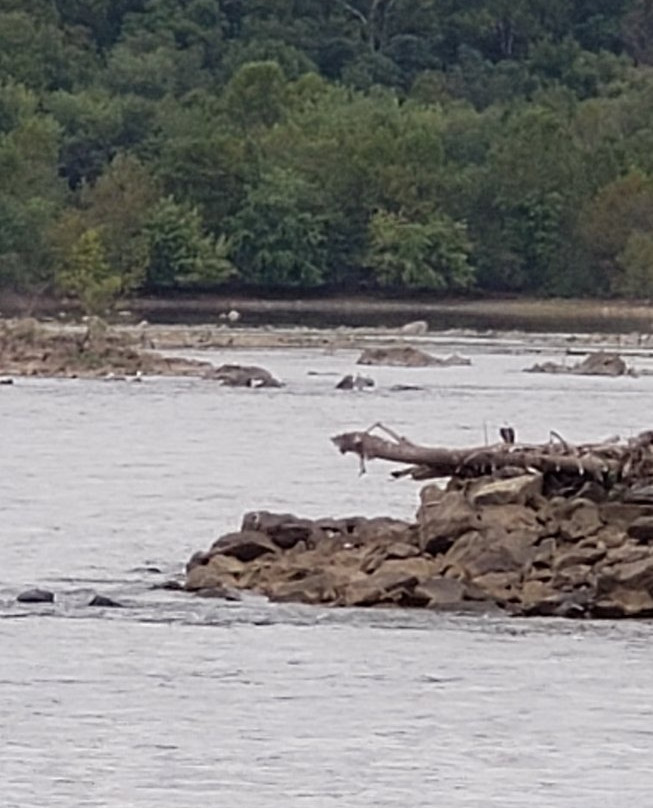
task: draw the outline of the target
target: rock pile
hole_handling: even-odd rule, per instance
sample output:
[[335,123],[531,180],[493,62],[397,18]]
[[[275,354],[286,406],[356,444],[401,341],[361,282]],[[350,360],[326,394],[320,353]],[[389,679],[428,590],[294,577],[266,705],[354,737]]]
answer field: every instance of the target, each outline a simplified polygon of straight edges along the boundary
[[303,519],[287,514],[256,512],[245,515],[240,531],[219,538],[207,552],[196,553],[188,563],[185,590],[222,597],[237,589],[253,590],[275,600],[344,606],[396,606],[444,609],[501,609],[513,615],[607,618],[653,616],[653,492],[644,492],[628,501],[611,499],[602,487],[592,481],[570,495],[544,496],[542,474],[535,473],[506,478],[452,479],[445,489],[434,483],[421,489],[421,503],[414,524],[385,518]]

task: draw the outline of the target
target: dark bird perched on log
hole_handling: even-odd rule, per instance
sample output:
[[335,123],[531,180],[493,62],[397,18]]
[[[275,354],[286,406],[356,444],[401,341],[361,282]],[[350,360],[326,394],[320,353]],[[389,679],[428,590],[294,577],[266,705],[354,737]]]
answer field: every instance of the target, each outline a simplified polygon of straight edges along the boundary
[[509,444],[514,444],[515,440],[515,430],[511,426],[505,425],[500,428],[499,432],[500,436],[504,443]]

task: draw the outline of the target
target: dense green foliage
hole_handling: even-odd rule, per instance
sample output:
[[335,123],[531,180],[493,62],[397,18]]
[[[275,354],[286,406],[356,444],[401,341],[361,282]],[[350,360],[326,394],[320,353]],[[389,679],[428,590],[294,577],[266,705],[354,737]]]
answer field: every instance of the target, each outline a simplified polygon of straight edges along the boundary
[[457,293],[468,291],[576,295],[653,295],[653,67],[653,2],[646,0],[263,0],[0,0],[0,287],[31,291],[54,289],[77,296],[88,309],[99,309],[118,295],[230,284],[260,290],[328,288]]

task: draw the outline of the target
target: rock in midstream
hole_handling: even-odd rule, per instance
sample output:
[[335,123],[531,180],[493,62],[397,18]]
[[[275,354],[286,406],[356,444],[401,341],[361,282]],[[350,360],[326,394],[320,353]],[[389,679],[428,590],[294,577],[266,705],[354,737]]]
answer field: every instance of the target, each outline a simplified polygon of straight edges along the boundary
[[208,551],[195,553],[187,565],[185,590],[200,593],[252,590],[275,600],[339,606],[392,606],[456,610],[499,609],[516,616],[542,615],[581,618],[653,617],[653,505],[590,499],[581,495],[544,497],[540,474],[523,474],[502,480],[483,478],[472,481],[451,480],[445,489],[433,482],[421,490],[421,502],[414,523],[388,518],[301,519],[293,515],[259,511],[246,514],[240,530],[218,539]]
[[531,368],[527,368],[525,372],[557,374],[590,375],[616,377],[625,375],[636,376],[637,372],[633,368],[629,367],[620,355],[614,352],[598,351],[588,355],[585,359],[570,366],[550,361],[535,364]]
[[466,366],[471,365],[471,359],[455,355],[444,358],[434,356],[422,350],[409,345],[397,345],[399,346],[365,348],[358,359],[356,364],[365,365],[383,365],[413,367],[426,367],[431,366],[435,367]]

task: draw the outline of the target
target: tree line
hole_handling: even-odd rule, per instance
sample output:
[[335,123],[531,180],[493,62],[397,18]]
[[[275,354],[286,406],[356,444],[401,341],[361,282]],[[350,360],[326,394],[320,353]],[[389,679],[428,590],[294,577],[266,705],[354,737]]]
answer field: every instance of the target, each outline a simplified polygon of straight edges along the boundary
[[255,290],[386,290],[392,293],[516,293],[536,295],[653,296],[653,2],[649,0],[279,0],[0,0],[0,288],[74,295],[91,311],[122,295],[231,287]]

